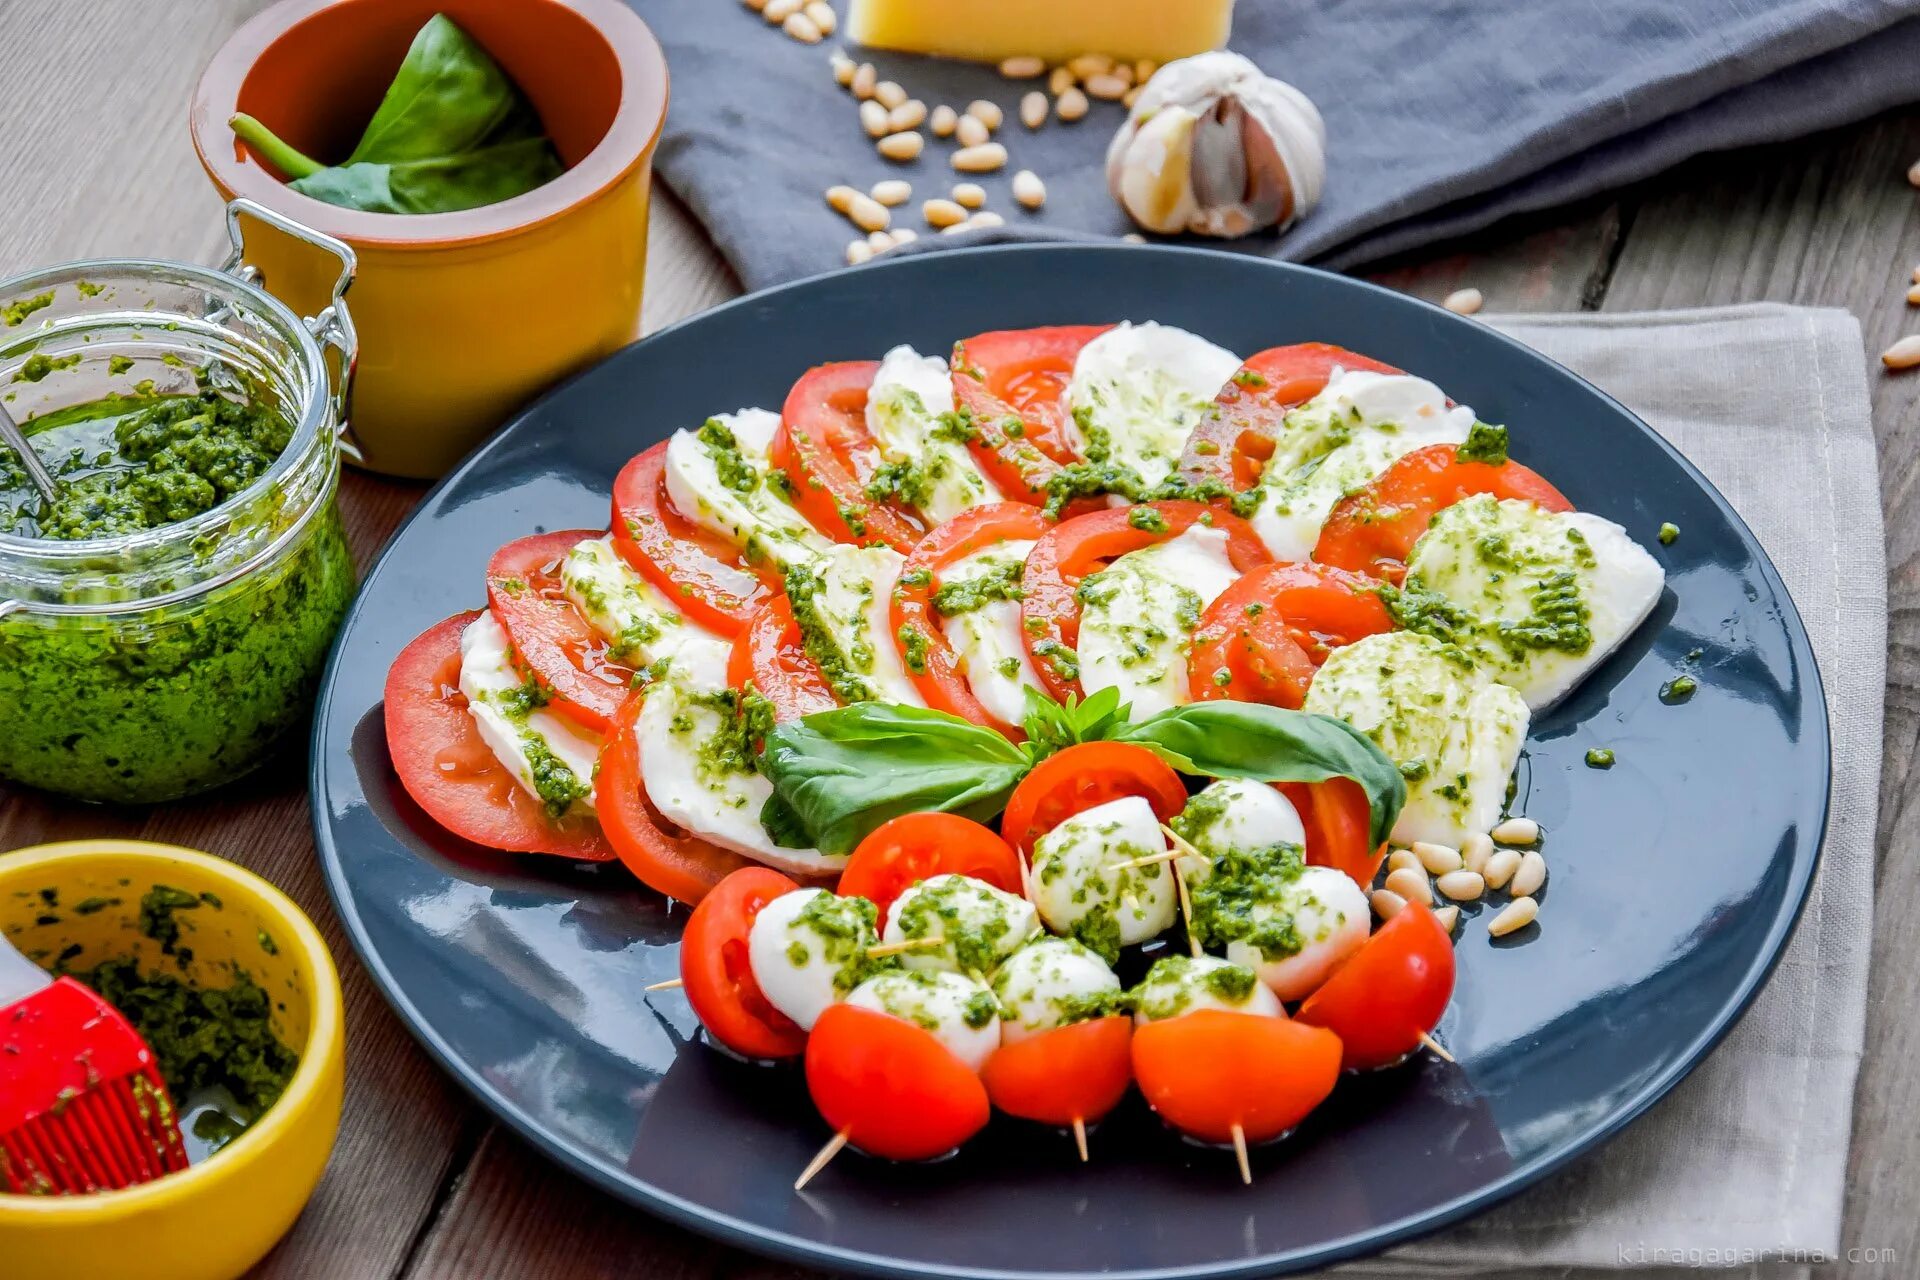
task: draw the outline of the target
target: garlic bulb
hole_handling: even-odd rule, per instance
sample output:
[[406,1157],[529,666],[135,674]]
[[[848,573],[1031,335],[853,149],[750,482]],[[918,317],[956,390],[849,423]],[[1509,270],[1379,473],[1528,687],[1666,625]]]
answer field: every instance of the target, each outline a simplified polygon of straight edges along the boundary
[[1109,148],[1106,168],[1112,195],[1140,227],[1160,233],[1190,232],[1211,237],[1235,238],[1270,227],[1285,228],[1317,204],[1325,181],[1325,126],[1315,106],[1299,89],[1264,74],[1248,58],[1229,52],[1209,52],[1167,64],[1150,79]]

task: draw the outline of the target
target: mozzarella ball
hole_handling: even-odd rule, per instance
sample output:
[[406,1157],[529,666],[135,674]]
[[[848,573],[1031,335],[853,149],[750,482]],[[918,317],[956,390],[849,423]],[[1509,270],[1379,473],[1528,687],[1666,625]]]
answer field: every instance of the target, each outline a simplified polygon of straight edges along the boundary
[[992,989],[1000,1007],[1002,1036],[1005,1043],[1015,1043],[1060,1026],[1113,1012],[1122,988],[1118,978],[1099,956],[1075,940],[1048,937],[1036,940],[1010,957],[994,978]]
[[1369,939],[1370,907],[1360,887],[1343,872],[1327,867],[1305,867],[1278,901],[1255,904],[1249,915],[1254,930],[1248,938],[1234,940],[1226,947],[1227,960],[1254,970],[1263,982],[1282,1002],[1302,1001],[1329,978],[1335,969]]
[[884,935],[886,943],[938,938],[941,944],[901,953],[902,963],[909,968],[988,976],[1041,929],[1033,904],[966,875],[949,874],[932,877],[905,890],[891,907]]
[[[1241,779],[1223,779],[1210,784],[1191,799],[1185,809],[1170,824],[1182,837],[1209,858],[1225,852],[1251,853],[1282,844],[1305,847],[1304,825],[1290,801],[1272,785]],[[1200,868],[1197,873],[1203,877],[1208,869]]]
[[845,995],[863,966],[866,948],[877,943],[877,909],[865,898],[837,896],[822,889],[802,889],[771,900],[756,915],[748,936],[749,963],[755,980],[771,1005],[808,1031],[823,1011]]
[[972,1069],[978,1072],[1000,1043],[1000,1025],[994,997],[990,989],[970,978],[949,971],[897,970],[880,974],[861,983],[845,998],[848,1005],[881,1012],[924,1028]]
[[1205,1009],[1278,1017],[1285,1016],[1279,1000],[1262,984],[1251,970],[1212,956],[1185,957],[1176,955],[1159,959],[1133,992],[1138,1026],[1174,1018]]
[[1126,797],[1077,813],[1039,839],[1035,846],[1031,879],[1034,902],[1048,929],[1078,939],[1111,963],[1122,947],[1150,940],[1175,922],[1179,894],[1170,867],[1163,861],[1135,867],[1115,867],[1139,857],[1165,852],[1166,845],[1152,806],[1141,797]]

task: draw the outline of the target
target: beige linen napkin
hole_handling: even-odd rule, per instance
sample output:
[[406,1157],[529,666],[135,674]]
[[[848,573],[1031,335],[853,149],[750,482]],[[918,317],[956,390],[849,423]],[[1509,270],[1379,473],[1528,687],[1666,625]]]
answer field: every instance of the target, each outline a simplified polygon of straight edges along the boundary
[[1723,1268],[1735,1275],[1792,1276],[1838,1254],[1854,1085],[1863,1046],[1885,670],[1886,578],[1877,470],[1860,329],[1845,311],[1755,305],[1662,313],[1491,318],[1489,322],[1587,378],[1642,416],[1707,475],[1750,525],[1780,572],[1805,623],[1825,686],[1834,745],[1831,817],[1818,878],[1789,951],[1747,1015],[1705,1063],[1641,1120],[1601,1151],[1491,1212],[1379,1258],[1338,1268],[1338,1277],[1563,1274],[1589,1269]]

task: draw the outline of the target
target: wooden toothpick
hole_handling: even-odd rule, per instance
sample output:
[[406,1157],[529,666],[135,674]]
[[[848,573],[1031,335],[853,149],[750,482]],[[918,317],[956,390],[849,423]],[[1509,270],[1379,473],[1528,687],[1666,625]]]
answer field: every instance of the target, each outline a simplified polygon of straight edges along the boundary
[[[1193,927],[1191,899],[1180,863],[1177,859],[1170,864],[1193,958],[1201,958],[1203,951]],[[1164,822],[1160,829],[1175,845],[1178,853],[1201,857],[1200,852]]]
[[1423,1031],[1419,1036],[1419,1043],[1447,1063],[1452,1064],[1457,1062],[1456,1058],[1439,1042]]
[[832,1136],[802,1171],[793,1184],[796,1193],[801,1190],[849,1143],[851,1131],[843,1129]]
[[944,937],[927,937],[880,944],[867,948],[865,954],[870,957],[883,957],[923,949],[942,946],[946,943]]
[[1244,1185],[1251,1185],[1252,1180],[1248,1150],[1244,1129],[1240,1124],[1236,1123],[1231,1126],[1231,1136],[1240,1174]]
[[681,978],[674,978],[643,987],[643,992],[651,992],[680,989],[685,985]]
[[1089,1160],[1089,1155],[1086,1126],[1084,1120],[1079,1117],[1075,1117],[1072,1122],[1072,1130],[1080,1160],[1086,1164]]

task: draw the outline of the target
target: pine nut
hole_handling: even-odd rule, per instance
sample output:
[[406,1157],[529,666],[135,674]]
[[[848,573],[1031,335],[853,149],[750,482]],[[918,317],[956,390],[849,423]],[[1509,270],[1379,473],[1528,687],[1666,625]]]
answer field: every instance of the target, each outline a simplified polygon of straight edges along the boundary
[[1495,843],[1509,845],[1524,845],[1536,843],[1540,839],[1541,829],[1537,821],[1530,818],[1520,817],[1507,819],[1494,827],[1489,834]]
[[815,22],[804,12],[795,12],[787,17],[782,25],[783,32],[791,38],[806,44],[817,44],[824,38],[824,34]]
[[1047,193],[1043,181],[1030,170],[1022,170],[1015,174],[1011,185],[1012,193],[1017,202],[1029,210],[1037,210],[1045,204]]
[[899,106],[908,100],[908,95],[902,86],[892,81],[881,81],[875,85],[874,98],[890,110]]
[[911,228],[905,227],[893,229],[892,233],[896,246],[910,243],[918,239],[918,233]]
[[1907,178],[1910,184],[1916,187],[1920,187],[1920,161],[1916,161],[1907,171]]
[[1144,85],[1152,78],[1159,68],[1159,64],[1150,59],[1139,59],[1133,65],[1135,84]]
[[1889,369],[1905,369],[1920,364],[1920,335],[1910,335],[1899,340],[1882,353],[1881,359]]
[[967,210],[955,201],[935,198],[925,201],[920,208],[926,221],[931,227],[943,229],[963,223],[968,216]]
[[1538,916],[1539,905],[1535,899],[1523,896],[1514,899],[1488,923],[1488,933],[1494,937],[1501,937],[1532,924]]
[[889,111],[888,120],[890,131],[901,132],[918,128],[925,120],[928,114],[926,105],[919,99],[910,99]]
[[1481,874],[1487,887],[1497,889],[1505,887],[1519,868],[1523,857],[1517,852],[1510,849],[1502,849],[1489,857]]
[[1117,101],[1124,97],[1131,86],[1123,79],[1110,73],[1102,73],[1087,77],[1083,82],[1084,91],[1091,97],[1111,101]]
[[757,12],[763,11],[767,4],[767,0],[742,0],[746,7]]
[[1004,113],[1001,107],[991,101],[982,99],[969,102],[964,114],[970,115],[979,120],[991,130],[997,130],[1004,122]]
[[854,201],[860,194],[855,188],[845,185],[836,185],[827,189],[824,196],[830,207],[843,215],[848,213]]
[[1403,848],[1396,848],[1390,853],[1387,863],[1389,872],[1405,869],[1420,870],[1420,863],[1418,857],[1411,849]]
[[1416,842],[1410,847],[1422,866],[1429,872],[1437,876],[1460,870],[1464,864],[1459,852],[1453,848],[1442,844],[1426,842]]
[[1045,93],[1038,91],[1033,91],[1023,96],[1020,105],[1020,116],[1023,124],[1031,130],[1037,130],[1045,123],[1051,108],[1050,101]]
[[1090,77],[1111,72],[1115,64],[1113,59],[1108,55],[1093,53],[1080,55],[1068,61],[1067,66],[1078,79],[1084,81]]
[[863,231],[870,232],[888,228],[892,219],[889,211],[869,196],[856,192],[847,209],[847,217]]
[[1409,901],[1415,901],[1430,906],[1433,900],[1432,888],[1425,872],[1412,868],[1403,868],[1389,874],[1384,882],[1384,887]]
[[[987,143],[982,145],[967,146],[953,153],[951,159],[952,167],[957,171],[975,173],[993,172],[1003,168],[1007,161],[1007,149],[1000,143]],[[1920,353],[1915,357],[1920,360]]]
[[963,114],[959,119],[956,126],[956,139],[962,147],[973,147],[983,145],[991,140],[991,132],[983,122],[970,114]]
[[1131,88],[1136,86],[1133,70],[1131,64],[1125,62],[1116,64],[1111,73]]
[[1914,283],[1920,283],[1920,266],[1916,266],[1913,270],[1912,275],[1912,279]]
[[1006,79],[1031,79],[1046,72],[1045,60],[1036,56],[1013,56],[1000,61],[998,71]]
[[890,134],[880,139],[876,145],[880,154],[886,158],[898,162],[912,161],[920,156],[924,148],[924,136],[917,132],[909,131]]
[[1067,91],[1060,95],[1056,103],[1056,114],[1060,120],[1069,122],[1081,119],[1088,113],[1090,105],[1086,95],[1077,87],[1070,87]]
[[1136,86],[1128,90],[1121,100],[1122,104],[1130,111],[1134,107],[1143,91],[1143,86]]
[[831,55],[830,62],[836,83],[843,87],[851,86],[858,65],[841,50],[837,50]]
[[1477,832],[1468,836],[1461,846],[1462,861],[1465,869],[1483,873],[1485,865],[1493,850],[1492,839],[1484,833]]
[[865,239],[858,239],[851,242],[846,246],[845,259],[848,265],[859,265],[868,261],[872,258],[874,252],[872,247]]
[[870,197],[881,205],[890,207],[905,204],[911,197],[911,184],[903,180],[884,180],[874,184],[869,191]]
[[1509,884],[1509,892],[1515,896],[1531,896],[1537,893],[1544,884],[1547,876],[1547,865],[1542,855],[1537,851],[1528,851],[1523,857]]
[[859,116],[863,128],[868,135],[875,138],[884,137],[888,131],[889,111],[876,100],[868,99],[860,103]]
[[986,204],[987,194],[984,188],[977,183],[957,183],[950,192],[950,197],[953,202],[969,210],[981,209]]
[[1473,288],[1468,288],[1451,292],[1443,301],[1443,307],[1452,312],[1465,316],[1479,312],[1484,304],[1484,297],[1480,290]]
[[873,97],[877,83],[878,73],[873,64],[869,62],[858,65],[849,86],[856,97],[863,101]]
[[1135,232],[1122,234],[1121,238],[1122,242],[1132,244],[1144,244],[1148,243],[1147,238],[1142,234]]
[[831,5],[823,0],[812,0],[804,6],[803,12],[824,35],[832,35],[837,28],[837,16]]
[[781,25],[793,14],[800,12],[806,0],[768,0],[761,9],[762,17],[771,25]]
[[1445,931],[1451,934],[1456,927],[1459,918],[1460,908],[1454,904],[1434,909],[1433,914],[1437,922],[1439,922]]
[[1076,84],[1076,78],[1070,68],[1062,65],[1054,68],[1050,74],[1048,85],[1049,91],[1056,97],[1065,92]]
[[1439,876],[1435,884],[1442,896],[1455,901],[1470,901],[1483,897],[1486,886],[1483,877],[1477,873],[1460,869]]
[[1911,306],[1920,305],[1920,284],[1910,285],[1906,293],[1907,304]]
[[1372,892],[1369,899],[1373,912],[1383,920],[1391,919],[1406,907],[1406,901],[1397,894],[1382,888]]
[[970,228],[991,228],[1004,226],[1004,218],[998,213],[987,209],[973,214],[968,218],[966,226]]
[[955,131],[959,117],[952,107],[942,104],[933,109],[930,119],[930,128],[935,136],[941,138],[950,137]]

